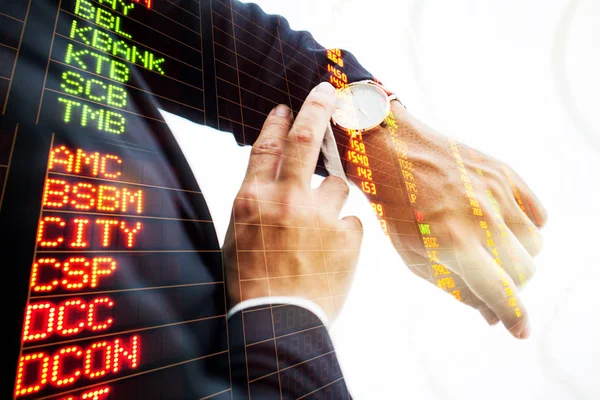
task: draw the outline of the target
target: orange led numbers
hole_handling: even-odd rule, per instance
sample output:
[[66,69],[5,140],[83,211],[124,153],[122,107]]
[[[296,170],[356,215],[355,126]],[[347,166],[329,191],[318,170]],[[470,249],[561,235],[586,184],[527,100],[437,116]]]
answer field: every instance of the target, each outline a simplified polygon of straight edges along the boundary
[[[451,150],[455,160],[457,170],[465,188],[465,193],[473,214],[478,217],[483,217],[483,212],[480,207],[480,203],[474,190],[471,178],[466,168],[459,148],[456,142],[452,138],[448,138]],[[485,232],[487,249],[490,251],[495,263],[500,267],[498,274],[503,286],[507,287],[509,284],[504,275],[504,267],[495,242],[492,238],[492,234],[488,226],[488,222],[482,219],[479,222],[480,228]],[[477,168],[477,178],[482,180],[486,188],[485,192],[492,207],[493,215],[496,219],[501,236],[506,240],[508,240],[502,217],[496,201],[491,191],[487,187],[487,181],[481,169]],[[515,315],[521,317],[521,311],[513,294],[509,287],[506,292],[509,306],[514,309]],[[513,265],[517,273],[520,273],[518,265],[519,263],[518,258],[510,251],[513,258]],[[478,155],[472,150],[470,153],[472,159],[477,163],[481,162]]]
[[438,242],[436,237],[423,237],[423,242],[426,248],[438,248],[439,246]]
[[451,273],[451,271],[441,264],[432,264],[432,267],[434,272],[434,276],[446,275],[450,275]]
[[376,195],[377,193],[376,187],[374,183],[370,182],[366,182],[364,181],[362,182],[361,183],[361,188],[365,193],[372,194]]
[[348,160],[354,163],[364,166],[369,167],[369,160],[367,156],[348,149],[347,154],[347,160]]
[[426,252],[430,262],[435,263],[439,262],[441,261],[439,257],[438,251],[433,251],[427,250]]
[[327,65],[328,72],[330,72],[332,76],[333,76],[338,79],[339,79],[344,83],[348,83],[348,79],[346,74],[342,72],[337,68],[330,64]]
[[455,283],[453,278],[451,277],[443,277],[445,278],[438,279],[437,282],[437,286],[442,289],[444,290],[451,289],[455,287]]
[[387,221],[383,219],[379,219],[380,223],[382,229],[387,236],[388,233],[388,228]]
[[371,203],[371,205],[376,215],[381,217],[383,214],[384,213],[382,204],[376,203]]
[[345,88],[349,85],[343,82],[338,78],[332,75],[330,75],[329,80],[330,83],[335,87],[339,89],[340,88]]
[[359,167],[358,166],[357,171],[358,177],[369,180],[373,180],[372,173],[372,172],[369,168]]
[[328,49],[327,52],[327,58],[334,63],[341,67],[344,67],[344,63],[342,57],[340,49]]
[[362,142],[358,139],[352,139],[351,138],[350,143],[352,150],[354,150],[363,154],[366,154],[366,149],[364,143]]

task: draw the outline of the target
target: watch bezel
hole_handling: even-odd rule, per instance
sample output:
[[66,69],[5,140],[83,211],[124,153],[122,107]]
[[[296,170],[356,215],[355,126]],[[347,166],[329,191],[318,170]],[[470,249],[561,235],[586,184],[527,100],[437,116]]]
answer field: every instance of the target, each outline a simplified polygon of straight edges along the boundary
[[347,127],[338,122],[333,115],[331,119],[334,125],[348,131],[352,130],[358,132],[367,132],[381,125],[385,120],[391,109],[391,101],[390,97],[382,87],[374,82],[366,81],[361,81],[359,82],[355,82],[348,84],[348,86],[344,88],[338,89],[339,91],[344,90],[348,90],[354,86],[361,86],[365,85],[375,89],[382,97],[386,99],[386,106],[384,112],[384,117],[379,121],[365,128],[358,129],[351,127]]

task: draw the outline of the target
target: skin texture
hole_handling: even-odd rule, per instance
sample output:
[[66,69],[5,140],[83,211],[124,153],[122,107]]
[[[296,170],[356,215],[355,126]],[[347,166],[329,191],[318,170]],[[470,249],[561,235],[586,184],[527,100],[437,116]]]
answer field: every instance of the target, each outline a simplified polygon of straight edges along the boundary
[[[504,163],[443,136],[413,117],[397,102],[392,102],[392,116],[385,128],[378,128],[361,136],[371,153],[387,151],[402,159],[405,172],[399,193],[407,197],[396,202],[413,213],[422,215],[412,223],[396,219],[387,219],[392,243],[411,271],[479,311],[490,325],[501,322],[514,337],[524,339],[530,335],[527,310],[518,292],[535,274],[534,258],[541,251],[542,237],[540,230],[547,222],[547,213],[535,195],[515,172]],[[335,96],[331,85],[324,83],[311,92],[294,122],[288,107],[280,105],[268,116],[260,136],[253,147],[246,176],[234,204],[231,221],[223,247],[230,307],[244,300],[268,296],[295,296],[316,301],[332,319],[338,314],[351,284],[362,237],[362,225],[356,217],[339,218],[340,211],[348,195],[348,187],[341,179],[329,176],[317,190],[309,188],[325,130],[335,107]],[[433,231],[426,235],[418,232],[417,222],[428,223]],[[390,139],[390,125],[394,125],[397,141]],[[432,237],[436,240],[433,246],[425,241]]]
[[[386,148],[404,161],[406,172],[404,183],[414,183],[415,197],[408,206],[422,213],[423,222],[431,225],[431,234],[419,236],[414,227],[396,220],[387,220],[395,234],[390,236],[395,247],[410,269],[419,276],[435,284],[441,278],[450,276],[459,290],[461,301],[479,310],[490,325],[500,322],[517,338],[527,338],[530,334],[527,311],[519,296],[519,291],[532,277],[535,272],[534,257],[540,252],[542,244],[541,229],[547,221],[547,213],[535,195],[515,172],[502,162],[441,135],[412,116],[395,100],[392,104],[392,123],[395,127],[396,135],[403,143],[400,147],[390,139],[389,127],[380,128],[363,135],[363,141],[370,148]],[[436,237],[438,247],[425,246],[423,237]],[[408,195],[412,190],[405,186],[402,192]]]
[[316,166],[324,133],[335,106],[335,91],[331,85],[326,83],[319,85],[309,95],[294,122],[288,108],[282,105],[275,108],[267,118],[259,137],[253,146],[247,172],[241,188],[234,202],[231,220],[223,247],[230,307],[244,300],[268,296],[294,296],[314,301],[324,309],[330,320],[337,315],[349,289],[357,262],[363,233],[361,221],[353,216],[338,219],[350,189],[342,179],[330,176],[316,189],[311,189],[310,182]]

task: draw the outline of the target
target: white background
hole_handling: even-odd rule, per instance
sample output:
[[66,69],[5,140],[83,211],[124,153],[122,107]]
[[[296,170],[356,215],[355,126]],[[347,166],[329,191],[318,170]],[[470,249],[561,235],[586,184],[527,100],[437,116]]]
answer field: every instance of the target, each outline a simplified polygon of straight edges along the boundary
[[[436,129],[508,163],[529,183],[551,214],[545,233],[545,249],[537,259],[537,274],[525,290],[522,298],[530,313],[533,334],[529,340],[517,341],[500,326],[489,328],[481,316],[408,272],[393,249],[385,245],[367,202],[355,190],[345,212],[360,215],[367,232],[355,283],[342,315],[334,324],[332,336],[354,399],[440,399],[599,399],[600,395],[600,155],[591,145],[600,142],[600,0],[426,0],[422,1],[388,0],[256,0],[268,12],[285,16],[294,29],[309,30],[322,45],[350,50],[368,70],[398,94],[411,112]],[[221,236],[227,227],[231,204],[245,170],[248,150],[236,147],[232,137],[169,116],[168,121],[193,165]],[[219,181],[211,181],[205,168],[220,168]]]

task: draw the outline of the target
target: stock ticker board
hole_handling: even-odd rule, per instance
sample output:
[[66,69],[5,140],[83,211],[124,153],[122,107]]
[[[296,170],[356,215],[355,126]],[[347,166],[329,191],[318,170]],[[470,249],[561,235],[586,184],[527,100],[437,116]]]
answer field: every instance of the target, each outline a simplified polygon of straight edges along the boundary
[[[274,373],[270,371],[248,372],[246,387],[234,389],[230,379],[215,378],[215,366],[230,366],[230,339],[243,336],[246,352],[252,344],[284,337],[318,349],[325,333],[314,318],[291,318],[284,306],[275,311],[243,311],[243,317],[265,322],[269,335],[245,331],[243,324],[228,321],[222,253],[203,193],[159,109],[233,135],[240,146],[253,144],[270,109],[283,102],[297,113],[310,90],[323,80],[339,88],[346,87],[351,73],[356,80],[368,78],[350,53],[321,47],[309,34],[292,31],[282,17],[264,14],[257,6],[224,0],[9,0],[0,2],[0,258],[9,278],[4,280],[9,317],[3,321],[9,383],[3,384],[1,398],[78,400],[246,398]],[[416,198],[432,188],[415,184],[405,142],[394,132],[394,120],[388,120],[389,143],[363,142],[361,135],[333,129],[348,178],[365,193],[392,244],[400,234],[424,248],[416,263],[429,258],[430,281],[461,300],[461,290],[451,271],[438,264],[443,235],[435,237]],[[288,368],[278,374],[282,384],[303,382],[302,369]],[[324,373],[334,382],[342,377],[338,367]],[[292,390],[298,398],[310,394],[297,387]],[[316,173],[327,174],[321,159]],[[301,336],[309,330],[318,336]]]
[[[340,50],[326,51],[331,63],[322,63],[278,31],[279,16],[271,16],[258,26],[252,16],[262,11],[228,0],[9,0],[0,2],[0,244],[2,264],[10,278],[4,282],[11,316],[3,322],[8,332],[8,353],[3,357],[10,373],[0,397],[23,399],[153,399],[248,398],[248,393],[232,394],[231,379],[219,380],[211,376],[211,365],[229,365],[227,335],[243,334],[227,323],[222,256],[211,217],[201,190],[159,109],[232,134],[240,145],[252,145],[269,111],[279,103],[288,104],[296,113],[310,90],[324,79],[341,86],[348,83]],[[283,328],[275,315],[274,332],[303,328],[288,325]]]

